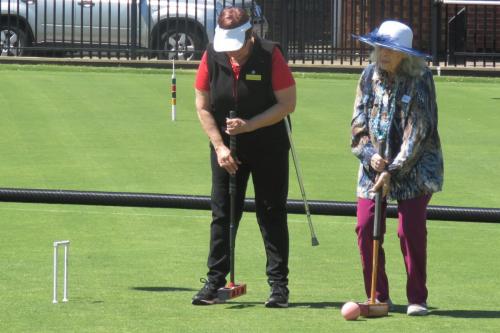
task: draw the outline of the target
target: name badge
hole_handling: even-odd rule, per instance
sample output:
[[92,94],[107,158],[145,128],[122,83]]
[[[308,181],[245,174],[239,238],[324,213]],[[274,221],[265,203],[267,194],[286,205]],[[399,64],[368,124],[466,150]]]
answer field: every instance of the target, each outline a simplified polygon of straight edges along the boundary
[[406,104],[409,104],[411,100],[411,97],[407,95],[403,95],[402,98],[402,102]]
[[246,76],[246,80],[251,81],[261,81],[261,79],[262,79],[260,74],[247,74]]

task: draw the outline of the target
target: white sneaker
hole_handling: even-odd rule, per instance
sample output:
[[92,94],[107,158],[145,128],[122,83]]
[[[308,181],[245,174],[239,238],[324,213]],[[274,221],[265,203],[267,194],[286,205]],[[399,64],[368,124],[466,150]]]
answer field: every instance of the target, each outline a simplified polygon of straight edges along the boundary
[[410,316],[424,316],[428,314],[427,304],[425,303],[421,303],[423,304],[412,304],[408,305],[407,311],[407,315]]

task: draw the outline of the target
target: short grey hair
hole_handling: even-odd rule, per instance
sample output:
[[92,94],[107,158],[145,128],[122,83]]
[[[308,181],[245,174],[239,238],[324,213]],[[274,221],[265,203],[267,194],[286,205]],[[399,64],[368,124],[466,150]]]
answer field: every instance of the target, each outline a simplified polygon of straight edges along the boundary
[[[422,57],[413,56],[408,54],[407,53],[405,57],[401,62],[397,70],[397,75],[403,75],[412,77],[416,77],[420,76],[427,65],[425,61]],[[380,55],[380,46],[375,46],[370,56],[370,60],[375,63],[377,63]]]

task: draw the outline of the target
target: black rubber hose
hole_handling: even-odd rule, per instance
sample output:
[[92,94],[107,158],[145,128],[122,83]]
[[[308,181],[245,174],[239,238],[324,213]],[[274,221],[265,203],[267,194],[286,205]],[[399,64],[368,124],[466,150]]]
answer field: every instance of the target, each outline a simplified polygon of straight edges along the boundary
[[[60,190],[0,188],[0,201],[7,202],[41,203],[56,204],[94,205],[163,208],[191,209],[210,210],[210,196],[163,194],[118,192],[84,191]],[[449,206],[428,206],[427,216],[428,220],[437,220],[467,222],[500,223],[500,209],[492,208],[459,207]],[[356,202],[323,201],[313,200],[308,202],[311,214],[319,215],[356,216]],[[300,214],[305,214],[303,200],[288,200],[287,209],[289,213]],[[397,218],[397,205],[389,204],[387,208],[387,217]],[[245,199],[244,211],[255,211],[254,199]]]

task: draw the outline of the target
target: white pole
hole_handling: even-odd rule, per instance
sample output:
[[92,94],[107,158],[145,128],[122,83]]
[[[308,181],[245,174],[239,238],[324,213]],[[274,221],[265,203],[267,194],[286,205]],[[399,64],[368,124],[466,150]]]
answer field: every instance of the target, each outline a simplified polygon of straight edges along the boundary
[[64,272],[63,299],[62,301],[64,302],[68,302],[68,270],[69,250],[69,243],[66,243],[64,247]]
[[58,246],[57,242],[54,242],[53,247],[54,245],[53,262],[53,302],[54,304],[58,303],[57,298],[57,272],[58,252]]

